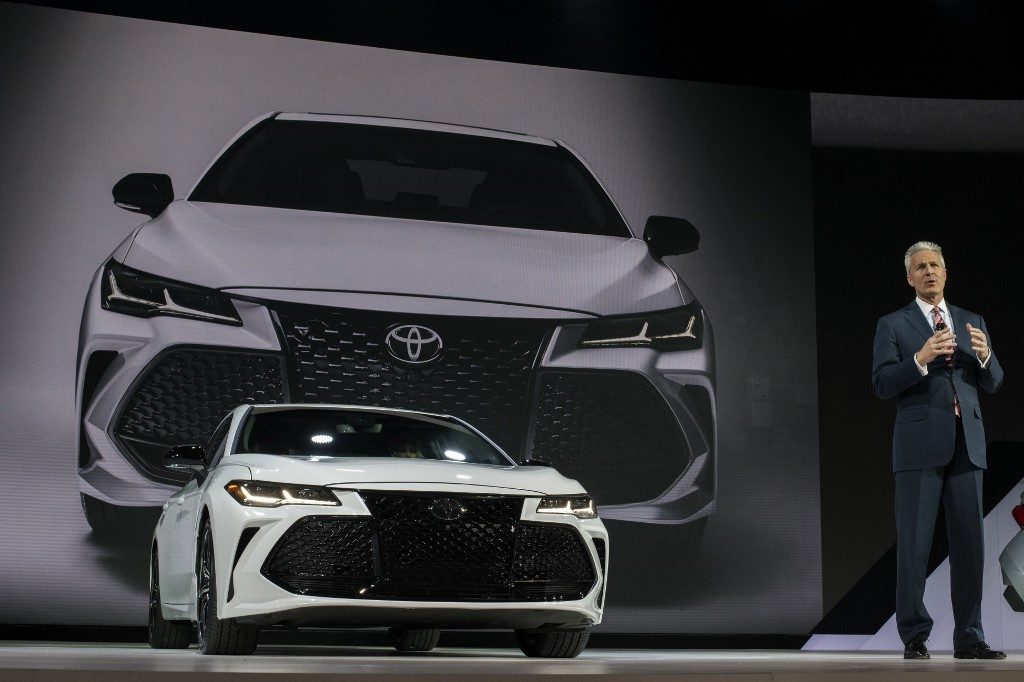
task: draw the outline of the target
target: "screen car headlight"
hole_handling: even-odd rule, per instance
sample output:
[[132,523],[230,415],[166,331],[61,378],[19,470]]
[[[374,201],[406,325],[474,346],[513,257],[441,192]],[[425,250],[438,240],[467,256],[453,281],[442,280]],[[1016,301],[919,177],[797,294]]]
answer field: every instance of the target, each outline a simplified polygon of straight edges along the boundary
[[598,516],[591,497],[585,496],[575,496],[573,497],[546,497],[541,499],[537,508],[538,513],[571,514],[581,519],[592,519]]
[[315,505],[340,506],[340,503],[331,490],[317,486],[306,486],[257,481],[233,481],[224,486],[228,493],[242,505],[256,507],[277,507],[285,505]]
[[688,350],[700,348],[703,342],[703,312],[695,301],[689,305],[666,311],[660,311],[641,315],[603,319],[590,323],[579,341],[579,346],[583,348],[606,347],[646,347],[663,351]]
[[105,309],[120,313],[141,317],[150,317],[158,315],[168,315],[238,326],[242,323],[234,306],[227,296],[218,291],[164,279],[128,268],[111,259],[104,267],[101,292],[101,305]]

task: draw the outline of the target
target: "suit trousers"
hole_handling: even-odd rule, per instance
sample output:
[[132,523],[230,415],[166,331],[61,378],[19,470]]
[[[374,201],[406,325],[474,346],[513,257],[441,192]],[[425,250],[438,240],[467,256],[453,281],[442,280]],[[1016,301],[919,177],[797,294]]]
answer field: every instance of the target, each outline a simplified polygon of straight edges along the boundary
[[981,611],[984,553],[982,492],[983,470],[975,466],[969,459],[960,418],[957,418],[956,438],[953,457],[947,466],[895,472],[895,503],[897,534],[897,593],[896,618],[899,634],[904,643],[921,633],[927,636],[934,624],[923,602],[928,563],[940,499],[944,507],[951,573],[951,595],[954,619],[954,648],[959,649],[984,640],[981,622]]

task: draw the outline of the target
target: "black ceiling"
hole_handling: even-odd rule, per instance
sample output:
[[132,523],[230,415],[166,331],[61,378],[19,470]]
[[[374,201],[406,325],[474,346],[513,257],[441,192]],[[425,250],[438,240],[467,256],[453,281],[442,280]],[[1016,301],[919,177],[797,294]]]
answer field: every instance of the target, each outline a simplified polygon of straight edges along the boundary
[[1021,64],[1024,3],[971,0],[890,0],[886,2],[845,2],[825,0],[794,0],[770,2],[699,2],[648,0],[476,0],[340,0],[328,3],[298,0],[257,7],[254,3],[102,1],[30,2],[34,4],[180,23],[405,50],[562,67],[823,92],[930,97],[994,99],[1024,98]]

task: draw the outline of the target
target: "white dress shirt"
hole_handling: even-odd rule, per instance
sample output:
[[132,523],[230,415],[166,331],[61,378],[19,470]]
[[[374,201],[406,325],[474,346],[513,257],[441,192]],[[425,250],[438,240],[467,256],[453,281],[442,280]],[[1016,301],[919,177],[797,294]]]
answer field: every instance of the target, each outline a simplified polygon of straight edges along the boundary
[[[934,316],[931,310],[937,305],[941,312],[943,319],[946,323],[948,329],[952,330],[955,336],[956,332],[953,328],[947,304],[945,298],[937,304],[932,304],[925,301],[919,297],[915,297],[915,301],[918,305],[926,319],[927,323],[934,333],[936,331],[934,325]],[[922,365],[917,361],[916,352],[913,357],[918,370],[924,376],[928,374],[928,369],[926,365]],[[988,362],[991,358],[991,349],[988,356],[984,362],[977,358],[979,363],[983,369],[987,367]]]

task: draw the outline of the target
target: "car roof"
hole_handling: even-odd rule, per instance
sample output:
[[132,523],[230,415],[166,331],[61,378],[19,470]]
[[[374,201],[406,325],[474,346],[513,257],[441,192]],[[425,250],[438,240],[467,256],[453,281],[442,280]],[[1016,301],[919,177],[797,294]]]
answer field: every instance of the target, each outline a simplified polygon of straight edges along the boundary
[[283,112],[276,115],[275,120],[329,122],[435,131],[519,141],[547,146],[558,146],[554,140],[515,132],[488,128],[453,124],[441,122],[411,119],[353,115],[346,115],[311,112],[304,113],[292,112]]

